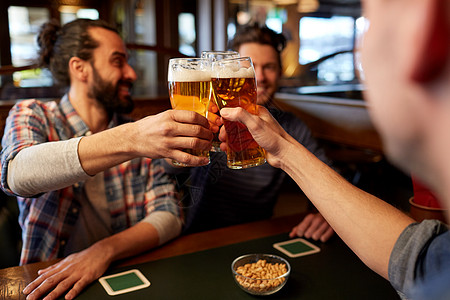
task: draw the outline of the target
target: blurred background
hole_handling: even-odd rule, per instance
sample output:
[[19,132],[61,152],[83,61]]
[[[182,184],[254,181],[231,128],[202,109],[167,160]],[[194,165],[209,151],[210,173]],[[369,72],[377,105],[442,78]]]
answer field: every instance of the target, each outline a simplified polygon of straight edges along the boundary
[[[167,69],[169,57],[199,56],[202,50],[226,50],[228,43],[234,36],[238,26],[251,22],[257,22],[285,35],[288,41],[287,46],[282,53],[283,74],[279,91],[275,96],[277,105],[297,115],[307,124],[341,173],[355,185],[383,199],[405,211],[409,211],[408,200],[413,193],[410,175],[399,171],[386,160],[380,139],[370,120],[368,106],[363,99],[364,85],[364,75],[358,52],[368,22],[364,18],[359,0],[115,0],[1,0],[0,8],[0,132],[2,132],[9,109],[18,101],[28,98],[46,99],[59,99],[63,93],[53,82],[48,70],[36,68],[35,61],[37,48],[36,35],[41,25],[51,19],[57,19],[63,24],[77,18],[100,18],[116,25],[129,50],[131,64],[138,74],[138,80],[132,89],[136,105],[131,117],[138,118],[170,108],[167,87]],[[0,248],[0,268],[17,265],[20,246],[20,229],[17,223],[17,204],[14,199],[0,192],[0,237],[3,244]],[[274,215],[291,214],[303,209],[308,202],[305,198],[300,206],[298,199],[302,193],[293,182],[285,186]]]
[[283,76],[282,87],[288,88],[306,86],[351,84],[353,90],[360,90],[358,78],[361,70],[358,58],[357,45],[365,24],[361,11],[359,0],[167,0],[163,1],[149,0],[39,0],[2,0],[0,10],[0,60],[1,66],[0,99],[5,100],[28,97],[59,97],[48,71],[28,67],[33,65],[36,54],[36,33],[42,24],[51,19],[58,19],[63,24],[77,18],[102,18],[116,25],[130,49],[131,61],[139,76],[134,91],[135,96],[157,95],[166,92],[166,75],[168,58],[176,56],[199,56],[202,50],[227,50],[228,41],[233,38],[238,26],[251,22],[263,24],[288,37],[288,43],[283,55]]

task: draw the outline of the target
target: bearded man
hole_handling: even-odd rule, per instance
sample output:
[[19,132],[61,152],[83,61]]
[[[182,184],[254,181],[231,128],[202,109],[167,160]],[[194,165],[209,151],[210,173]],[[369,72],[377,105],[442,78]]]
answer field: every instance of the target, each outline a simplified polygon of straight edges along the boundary
[[162,166],[151,159],[167,157],[192,165],[202,165],[208,162],[207,158],[195,157],[179,150],[186,148],[205,150],[211,147],[212,134],[207,119],[193,112],[169,110],[134,122],[125,118],[121,113],[129,113],[133,108],[130,89],[137,75],[127,61],[128,57],[125,45],[116,30],[103,21],[79,19],[61,26],[55,22],[44,23],[38,37],[41,65],[50,69],[55,80],[69,89],[59,101],[42,102],[35,100],[22,101],[13,107],[8,117],[2,143],[1,164],[1,188],[9,194],[17,196],[20,212],[19,220],[23,233],[21,264],[64,258],[48,268],[39,271],[39,277],[24,289],[27,299],[35,299],[47,296],[53,300],[68,292],[64,299],[73,299],[87,285],[101,276],[112,262],[156,247],[177,236],[181,230],[180,214],[174,184],[166,175]]

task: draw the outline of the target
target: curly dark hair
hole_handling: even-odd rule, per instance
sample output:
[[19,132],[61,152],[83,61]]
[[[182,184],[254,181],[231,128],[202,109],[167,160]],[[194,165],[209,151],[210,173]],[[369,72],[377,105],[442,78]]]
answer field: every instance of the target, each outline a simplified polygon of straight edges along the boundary
[[117,33],[117,31],[113,26],[102,20],[77,19],[62,26],[55,19],[43,24],[37,37],[37,42],[40,49],[39,51],[38,64],[40,67],[49,68],[53,76],[57,83],[66,87],[70,85],[70,78],[68,72],[68,66],[69,60],[73,57],[78,57],[89,62],[92,58],[92,51],[100,45],[89,34],[88,29],[91,27],[101,27],[113,31]]
[[261,26],[257,23],[249,24],[239,27],[236,33],[234,39],[230,43],[229,47],[237,52],[242,44],[251,43],[256,43],[264,45],[268,45],[272,47],[278,54],[279,62],[281,67],[281,60],[280,55],[286,45],[287,41],[283,34],[276,33],[276,32],[266,26]]

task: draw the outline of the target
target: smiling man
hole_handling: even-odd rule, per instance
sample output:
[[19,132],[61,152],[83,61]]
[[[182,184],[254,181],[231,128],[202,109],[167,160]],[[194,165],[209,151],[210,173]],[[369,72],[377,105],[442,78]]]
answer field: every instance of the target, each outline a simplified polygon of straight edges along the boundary
[[[287,176],[285,172],[266,164],[257,167],[239,170],[229,169],[226,165],[226,152],[211,153],[211,163],[206,166],[181,170],[167,167],[168,172],[176,173],[178,181],[182,183],[185,191],[187,206],[186,211],[185,232],[195,232],[269,218],[273,216],[275,207]],[[288,132],[326,164],[331,164],[324,151],[313,137],[311,132],[304,122],[297,118],[294,114],[278,109],[273,103],[273,97],[278,88],[278,82],[282,74],[281,61],[280,55],[286,43],[285,37],[264,26],[257,24],[249,24],[239,28],[230,46],[242,56],[249,56],[253,61],[257,83],[257,103],[268,108],[272,114]],[[319,213],[313,211],[300,221],[292,231],[291,236],[302,236],[325,242],[334,234],[333,230]],[[189,171],[188,180],[184,179]]]
[[[282,110],[278,109],[274,103],[274,96],[279,88],[279,83],[282,73],[281,53],[285,46],[286,41],[283,35],[277,33],[265,26],[261,27],[256,24],[242,27],[237,33],[231,45],[233,49],[239,52],[241,56],[247,56],[251,58],[254,66],[257,83],[257,104],[265,106],[285,130],[299,142],[320,159],[330,165],[333,163],[326,157],[324,150],[318,144],[312,135],[310,130],[304,122],[292,114]],[[311,212],[296,226],[291,230],[290,237],[302,236],[316,240],[326,241],[334,234],[333,230],[319,212]],[[284,178],[286,174],[269,166],[265,167],[273,171],[265,175],[269,178],[273,177]],[[276,191],[280,190],[281,186],[273,184],[272,189]]]
[[125,45],[114,28],[102,21],[79,19],[62,26],[54,22],[44,24],[38,37],[41,65],[50,69],[56,81],[68,87],[68,91],[58,102],[22,101],[13,107],[8,117],[2,143],[1,164],[1,184],[4,191],[17,197],[20,210],[20,222],[23,232],[22,264],[66,257],[45,270],[39,270],[39,277],[24,289],[27,299],[37,299],[46,295],[53,299],[65,294],[66,299],[72,299],[87,285],[102,275],[111,262],[155,247],[177,236],[182,228],[174,184],[166,175],[160,164],[152,162],[151,158],[167,157],[192,165],[203,165],[207,159],[193,156],[179,150],[185,148],[210,149],[212,136],[207,119],[193,112],[171,110],[133,122],[121,115],[134,109],[129,90],[137,75],[128,63]]
[[[362,46],[362,59],[367,88],[365,96],[370,106],[370,114],[381,135],[386,153],[391,161],[406,172],[416,174],[437,196],[446,210],[446,221],[450,222],[450,161],[448,153],[450,140],[450,0],[363,0],[364,15],[371,21]],[[419,223],[387,203],[353,186],[320,161],[284,131],[264,108],[260,109],[258,117],[238,108],[221,110],[222,117],[232,121],[240,121],[246,124],[256,141],[268,152],[267,159],[270,164],[286,171],[297,183],[337,233],[367,266],[390,281],[393,286],[406,299],[450,299],[450,233],[448,226],[436,220],[425,220]],[[226,132],[222,130],[220,138],[224,140]]]

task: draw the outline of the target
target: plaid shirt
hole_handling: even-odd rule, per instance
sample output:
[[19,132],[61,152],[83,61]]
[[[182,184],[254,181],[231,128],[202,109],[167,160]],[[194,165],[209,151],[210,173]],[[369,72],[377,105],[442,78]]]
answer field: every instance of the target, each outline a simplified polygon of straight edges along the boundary
[[[111,232],[117,233],[136,224],[154,211],[168,211],[180,217],[180,210],[176,201],[175,184],[166,174],[162,165],[157,161],[152,162],[147,158],[140,158],[131,160],[104,171],[104,179],[106,196],[111,218]],[[82,195],[85,182],[79,182],[60,190],[51,191],[38,195],[34,198],[27,198],[17,197],[20,211],[19,222],[22,228],[22,236],[23,244],[21,258],[21,264],[53,259],[61,256],[64,251],[64,247],[72,232],[80,210],[80,205],[78,201]],[[7,175],[8,163],[23,148],[45,142],[67,140],[85,135],[89,129],[77,113],[65,94],[59,103],[51,102],[42,103],[36,100],[26,100],[15,105],[11,110],[6,122],[5,132],[2,140],[1,167],[1,187],[7,194],[14,195],[7,185]],[[116,114],[108,127],[113,127],[125,122],[124,118]]]

